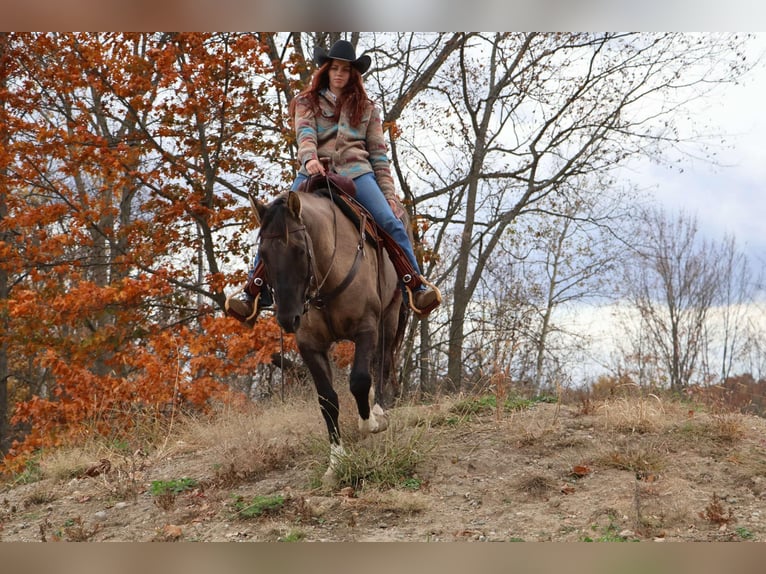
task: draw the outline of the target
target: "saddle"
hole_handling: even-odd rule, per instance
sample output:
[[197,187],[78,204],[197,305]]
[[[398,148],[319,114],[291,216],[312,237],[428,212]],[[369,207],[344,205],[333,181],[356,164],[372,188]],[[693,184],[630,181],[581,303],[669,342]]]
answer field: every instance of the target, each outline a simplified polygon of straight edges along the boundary
[[327,171],[325,176],[317,175],[310,177],[298,187],[298,191],[322,196],[331,199],[346,217],[362,232],[364,236],[373,246],[377,247],[386,233],[375,221],[367,209],[355,199],[356,188],[352,179],[333,172]]
[[356,188],[352,179],[328,170],[325,176],[318,175],[312,176],[299,186],[298,191],[329,196],[338,207],[360,230],[373,245],[384,247],[388,253],[397,274],[407,288],[413,290],[423,285],[423,279],[413,268],[403,250],[383,228],[379,226],[367,209],[355,199]]

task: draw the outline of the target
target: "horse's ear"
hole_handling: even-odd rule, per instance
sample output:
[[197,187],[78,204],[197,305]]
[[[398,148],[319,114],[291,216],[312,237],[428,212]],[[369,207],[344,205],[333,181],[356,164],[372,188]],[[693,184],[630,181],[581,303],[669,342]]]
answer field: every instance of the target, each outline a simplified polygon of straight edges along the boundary
[[259,228],[263,219],[263,215],[266,209],[266,205],[261,201],[254,195],[250,192],[249,197],[251,207],[255,220],[256,226]]
[[300,219],[301,213],[301,204],[299,194],[298,192],[289,191],[287,198],[287,205],[288,209],[295,218],[296,219]]

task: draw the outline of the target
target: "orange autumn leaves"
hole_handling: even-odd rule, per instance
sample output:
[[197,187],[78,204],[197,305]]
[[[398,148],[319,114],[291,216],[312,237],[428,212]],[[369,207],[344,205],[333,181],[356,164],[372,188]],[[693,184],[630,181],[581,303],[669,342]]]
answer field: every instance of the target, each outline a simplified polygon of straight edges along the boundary
[[[263,35],[226,33],[48,34],[0,34],[0,345],[7,402],[0,401],[0,450],[9,469],[36,450],[98,434],[110,437],[129,437],[146,417],[160,419],[180,409],[202,411],[217,401],[248,393],[263,366],[282,345],[276,325],[268,319],[251,331],[221,313],[226,291],[241,281],[252,253],[253,227],[244,191],[275,166],[284,171],[291,162],[285,151],[282,102],[272,97],[280,63],[269,56]],[[264,198],[273,190],[263,185]]]

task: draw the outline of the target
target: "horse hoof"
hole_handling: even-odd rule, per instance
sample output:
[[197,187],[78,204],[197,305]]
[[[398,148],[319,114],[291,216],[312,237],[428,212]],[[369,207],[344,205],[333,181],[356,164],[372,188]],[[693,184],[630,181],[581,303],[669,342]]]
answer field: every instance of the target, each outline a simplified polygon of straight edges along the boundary
[[384,431],[388,428],[389,424],[388,416],[379,404],[375,404],[372,410],[372,414],[377,424],[377,429],[371,432],[380,432]]
[[359,429],[364,437],[371,433],[379,433],[386,430],[389,424],[387,415],[379,404],[375,404],[371,411],[369,419],[366,420],[359,418]]

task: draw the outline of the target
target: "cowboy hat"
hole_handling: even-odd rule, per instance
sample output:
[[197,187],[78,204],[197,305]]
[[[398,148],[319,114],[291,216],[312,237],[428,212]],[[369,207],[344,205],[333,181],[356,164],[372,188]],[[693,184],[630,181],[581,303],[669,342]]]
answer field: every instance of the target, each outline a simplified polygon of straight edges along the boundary
[[321,66],[328,60],[333,59],[351,62],[349,63],[363,75],[368,70],[371,64],[371,57],[365,54],[361,55],[358,59],[355,55],[355,50],[352,44],[345,40],[339,40],[333,44],[328,54],[323,48],[318,46],[314,48],[313,56],[316,63]]

